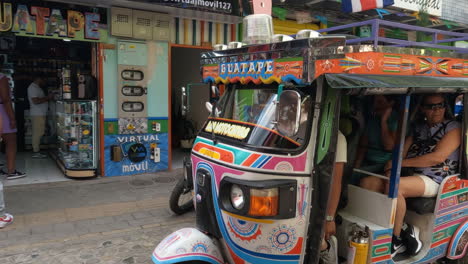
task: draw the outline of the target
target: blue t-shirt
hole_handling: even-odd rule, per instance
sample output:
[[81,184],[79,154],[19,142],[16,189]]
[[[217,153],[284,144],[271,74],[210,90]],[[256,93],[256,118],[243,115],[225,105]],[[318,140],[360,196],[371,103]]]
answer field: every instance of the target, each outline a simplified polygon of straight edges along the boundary
[[[429,127],[426,123],[416,126],[413,132],[413,142],[408,152],[407,158],[412,158],[431,153],[434,151],[438,143],[448,132],[461,127],[460,123],[456,121],[445,121],[435,126]],[[459,161],[459,147],[454,152],[453,151],[443,163],[431,167],[415,168],[415,172],[421,174],[428,176],[438,183],[441,183],[446,176],[452,175],[457,173]]]
[[[368,121],[367,128],[368,146],[365,160],[373,164],[384,164],[392,158],[392,151],[386,151],[384,147],[381,135],[381,117],[376,115],[370,115]],[[397,130],[398,126],[398,122],[397,113],[393,112],[387,122],[389,130],[393,132]]]

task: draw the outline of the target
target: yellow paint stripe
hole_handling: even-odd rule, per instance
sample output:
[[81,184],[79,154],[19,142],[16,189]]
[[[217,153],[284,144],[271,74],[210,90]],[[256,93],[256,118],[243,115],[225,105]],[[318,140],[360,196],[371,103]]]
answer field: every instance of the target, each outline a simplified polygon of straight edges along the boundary
[[274,222],[273,220],[257,219],[247,217],[236,215],[234,214],[223,210],[223,214],[224,213],[234,218],[235,218],[246,221],[254,222],[258,223],[273,224]]
[[184,19],[183,21],[184,25],[184,40],[183,42],[185,45],[189,45],[189,36],[188,38],[189,31],[188,26],[189,22],[188,19]]
[[[221,27],[220,23],[216,23],[216,43],[222,43],[221,40]],[[223,43],[226,44],[228,43]]]
[[382,236],[377,236],[375,240],[376,240],[376,241],[385,239],[390,238],[392,237],[388,235],[380,235]]
[[220,153],[210,150],[206,148],[203,148],[199,150],[199,154],[200,153],[204,155],[215,159],[220,160],[220,155],[221,157]]

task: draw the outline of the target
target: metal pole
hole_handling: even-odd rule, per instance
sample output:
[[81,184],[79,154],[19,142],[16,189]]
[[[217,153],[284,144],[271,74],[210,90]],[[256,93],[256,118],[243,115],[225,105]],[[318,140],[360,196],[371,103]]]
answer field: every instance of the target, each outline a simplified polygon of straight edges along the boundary
[[373,20],[372,27],[372,35],[374,39],[374,48],[377,48],[379,43],[379,20]]
[[399,143],[395,147],[393,151],[392,166],[390,181],[389,191],[388,195],[390,198],[394,198],[398,197],[398,189],[400,178],[401,170],[401,166],[403,158],[402,156],[406,137],[406,132],[408,121],[411,95],[407,94],[403,100],[400,100],[405,103],[401,105],[401,110],[404,110],[402,121],[399,127]]

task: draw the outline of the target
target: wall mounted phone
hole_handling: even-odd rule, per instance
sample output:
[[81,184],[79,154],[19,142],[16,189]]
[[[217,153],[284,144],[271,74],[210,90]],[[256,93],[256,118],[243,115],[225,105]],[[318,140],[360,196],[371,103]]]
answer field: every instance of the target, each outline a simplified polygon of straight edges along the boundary
[[145,72],[147,67],[143,66],[120,65],[118,66],[119,74],[119,89],[118,93],[119,103],[119,118],[140,118],[147,117],[146,105],[147,103],[147,81]]
[[118,41],[118,76],[119,80],[118,95],[118,102],[119,118],[147,118],[147,87],[148,83],[147,66],[147,44],[142,42]]
[[123,88],[122,86],[122,91],[121,91],[123,95],[128,96],[141,96],[147,93],[146,90],[147,89],[140,86],[124,86]]

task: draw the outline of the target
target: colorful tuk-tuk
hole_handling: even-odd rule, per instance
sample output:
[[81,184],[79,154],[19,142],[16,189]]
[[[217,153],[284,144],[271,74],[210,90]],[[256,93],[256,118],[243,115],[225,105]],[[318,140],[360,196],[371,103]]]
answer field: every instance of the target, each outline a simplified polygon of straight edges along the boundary
[[[337,234],[340,259],[353,263],[430,263],[440,260],[467,263],[466,251],[468,244],[468,194],[467,165],[468,158],[467,109],[459,107],[467,104],[468,80],[468,49],[446,46],[440,43],[468,39],[468,34],[440,31],[375,20],[346,26],[353,27],[369,25],[376,35],[365,39],[347,39],[343,36],[328,34],[320,37],[257,45],[250,45],[235,49],[205,52],[201,59],[204,82],[211,84],[214,101],[210,105],[212,113],[194,142],[191,159],[196,211],[196,228],[185,228],[168,235],[155,249],[152,255],[153,263],[233,263],[237,264],[288,263],[318,263],[320,249],[330,194],[339,130],[345,135],[348,142],[348,163],[343,182],[353,173],[353,161],[359,136],[366,128],[359,116],[367,95],[391,94],[400,98],[399,111],[398,139],[393,151],[391,177],[359,170],[387,181],[388,191],[384,193],[373,192],[352,184],[344,184],[342,197],[344,201],[338,213]],[[453,99],[451,107],[458,109],[457,119],[462,125],[463,135],[458,172],[444,178],[436,198],[415,198],[409,203],[405,220],[421,230],[420,237],[424,245],[417,255],[392,259],[390,249],[401,170],[402,151],[407,129],[412,124],[417,98],[423,93],[442,93]],[[382,25],[433,34],[433,41],[420,43],[382,38],[377,35]],[[366,238],[359,241],[364,247],[350,251],[350,242],[359,230]],[[343,27],[325,30],[330,33]],[[217,100],[217,93],[221,90],[223,95]],[[417,45],[424,48],[408,48]]]

